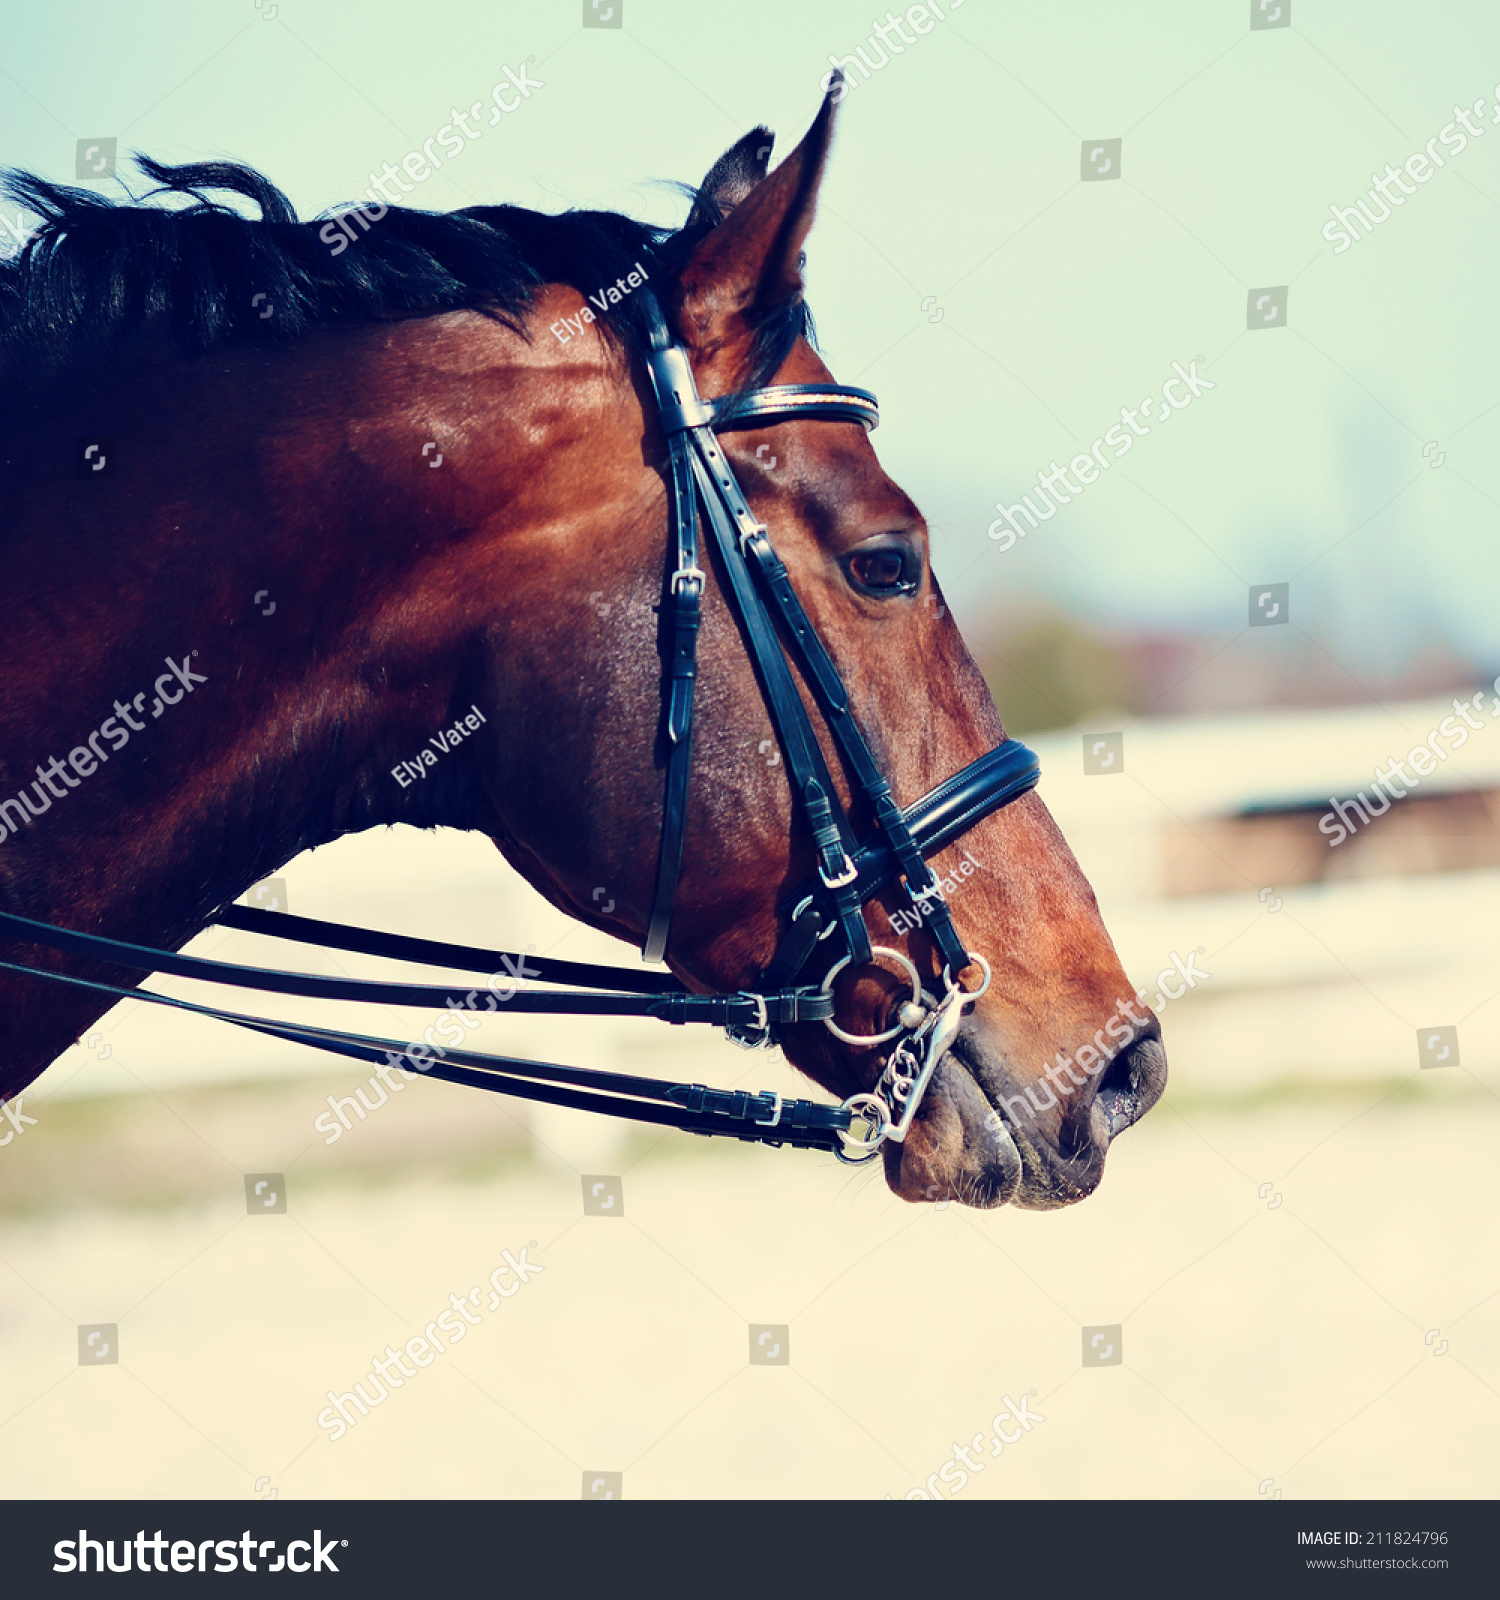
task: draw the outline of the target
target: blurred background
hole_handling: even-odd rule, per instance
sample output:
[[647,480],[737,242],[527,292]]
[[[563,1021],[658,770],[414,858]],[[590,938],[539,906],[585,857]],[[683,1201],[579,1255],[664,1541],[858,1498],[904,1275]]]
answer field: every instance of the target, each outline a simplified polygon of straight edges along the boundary
[[[785,154],[811,120],[829,64],[856,56],[806,269],[823,351],[837,378],[881,395],[880,457],[928,515],[943,590],[1007,721],[1043,755],[1043,794],[1084,866],[1131,978],[1142,987],[1188,950],[1211,978],[1161,1013],[1173,1078],[1163,1104],[1116,1146],[1097,1195],[1057,1215],[907,1207],[830,1159],[631,1131],[419,1081],[326,1145],[313,1120],[368,1079],[304,1051],[124,1003],[23,1095],[25,1123],[0,1152],[0,1491],[6,1494],[566,1496],[617,1470],[624,1496],[900,1496],[923,1483],[1013,1395],[1048,1419],[959,1491],[966,1498],[1040,1495],[1449,1496],[1500,1492],[1500,1274],[1493,1246],[1500,1051],[1500,725],[1490,717],[1500,658],[1500,365],[1491,271],[1500,217],[1500,20],[1478,3],[1422,13],[1389,3],[937,4],[896,54],[863,6],[636,1],[407,6],[148,2],[128,9],[69,3],[0,19],[3,163],[73,182],[82,147],[117,140],[120,181],[142,190],[125,157],[247,160],[310,215],[347,200],[522,65],[538,89],[417,189],[414,205],[606,206],[667,223],[723,147],[763,120]],[[577,959],[632,959],[543,905],[482,839],[390,829],[290,862],[260,901],[303,914]],[[508,1052],[750,1088],[793,1088],[786,1063],[655,1025],[487,1021],[483,1042]],[[331,1446],[318,1410],[528,1240],[545,1271],[439,1366]],[[1171,379],[1175,362],[1206,380],[1199,395],[1022,540],[996,520]],[[1407,799],[1334,850],[1317,820],[1483,689],[1478,731]],[[1338,254],[1323,229],[1424,149],[1464,110],[1477,132]],[[393,968],[215,931],[195,953],[375,976]],[[786,1328],[790,1366],[747,1364],[748,1324]],[[118,1359],[84,1371],[77,1328],[113,1327]],[[244,1176],[274,1174],[286,1211],[254,1211]],[[1124,1354],[1101,1371],[1083,1331],[1102,1327]],[[585,1216],[584,1196],[603,1177],[619,1209]],[[35,220],[0,204],[0,249]]]

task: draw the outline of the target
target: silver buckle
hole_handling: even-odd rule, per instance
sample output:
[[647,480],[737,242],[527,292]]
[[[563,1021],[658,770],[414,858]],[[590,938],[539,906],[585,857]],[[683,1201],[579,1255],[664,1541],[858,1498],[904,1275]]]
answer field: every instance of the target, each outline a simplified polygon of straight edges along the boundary
[[774,1113],[768,1122],[758,1118],[752,1117],[752,1121],[755,1125],[765,1127],[777,1127],[781,1119],[783,1107],[782,1097],[779,1092],[772,1091],[774,1102]]
[[820,863],[818,870],[820,879],[826,888],[834,889],[846,886],[854,881],[858,876],[858,870],[846,851],[843,857],[843,869],[836,877],[830,878]]
[[678,568],[673,574],[670,587],[673,594],[677,593],[681,585],[687,581],[696,580],[701,587],[705,582],[705,574],[702,569],[695,566]]
[[725,1035],[731,1042],[744,1049],[757,1049],[767,1047],[771,1041],[767,1003],[764,996],[747,991],[741,991],[736,998],[754,1001],[757,1009],[756,1019],[749,1023],[728,1023],[724,1029]]

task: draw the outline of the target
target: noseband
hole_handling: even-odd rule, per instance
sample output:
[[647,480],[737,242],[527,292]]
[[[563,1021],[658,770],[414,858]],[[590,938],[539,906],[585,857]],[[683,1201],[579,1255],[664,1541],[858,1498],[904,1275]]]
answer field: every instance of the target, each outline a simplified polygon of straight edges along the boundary
[[[700,564],[700,516],[706,525],[782,751],[795,805],[813,843],[817,874],[783,905],[784,931],[756,986],[735,994],[692,993],[670,974],[588,965],[392,935],[255,908],[226,906],[212,919],[218,925],[338,950],[371,954],[464,972],[508,972],[581,993],[531,989],[512,978],[505,1009],[530,1013],[655,1016],[670,1023],[714,1023],[747,1048],[767,1045],[786,1024],[821,1021],[841,1040],[864,1047],[893,1044],[876,1087],[834,1106],[433,1046],[441,1060],[417,1068],[430,1076],[518,1096],[713,1135],[827,1150],[850,1162],[872,1159],[885,1141],[903,1142],[932,1075],[957,1035],[965,1006],[989,986],[989,964],[960,941],[927,858],[1036,785],[1040,769],[1035,753],[1013,738],[981,756],[904,810],[899,808],[849,705],[846,688],[718,443],[719,433],[799,418],[878,424],[878,403],[868,390],[831,384],[768,386],[706,401],[698,395],[687,351],[675,343],[649,289],[640,289],[651,328],[647,366],[666,443],[670,554],[663,618],[669,638],[664,713],[668,749],[663,820],[654,898],[642,955],[652,963],[664,959],[682,863],[691,764],[697,645],[706,575]],[[0,913],[0,933],[119,968],[314,998],[455,1008],[446,988],[330,978],[183,956]],[[347,1031],[288,1024],[9,961],[0,969],[172,1007],[375,1064],[417,1060],[419,1047]],[[904,969],[913,990],[887,1031],[869,1035],[848,1034],[836,1023],[832,985],[843,971],[871,964],[878,952]],[[893,886],[903,894],[942,955],[944,993],[926,994],[916,968],[901,951],[872,945],[863,907]],[[847,770],[854,799],[874,817],[873,836],[857,840],[792,674],[783,639],[800,667]],[[957,980],[976,964],[984,973],[980,988],[965,992]]]

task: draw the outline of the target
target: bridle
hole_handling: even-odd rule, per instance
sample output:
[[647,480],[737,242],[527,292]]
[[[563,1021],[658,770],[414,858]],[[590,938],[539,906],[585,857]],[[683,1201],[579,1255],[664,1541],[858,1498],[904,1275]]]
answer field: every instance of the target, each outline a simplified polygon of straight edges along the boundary
[[[964,1002],[983,993],[991,978],[988,963],[960,942],[939,885],[852,712],[844,684],[718,443],[719,433],[801,417],[854,422],[871,431],[878,423],[878,402],[868,390],[832,384],[773,385],[705,402],[698,393],[687,351],[674,342],[654,297],[646,302],[651,334],[648,369],[668,452],[668,487],[675,565],[668,582],[669,672],[666,713],[668,768],[656,891],[643,957],[658,962],[665,953],[682,854],[691,756],[696,649],[705,576],[698,564],[698,511],[700,506],[728,581],[726,594],[743,631],[783,756],[793,797],[811,836],[817,857],[817,882],[794,899],[789,925],[761,979],[761,988],[795,986],[822,940],[837,932],[844,954],[826,971],[819,992],[827,995],[843,968],[870,964],[875,956],[863,910],[874,891],[854,862],[857,844],[776,631],[778,618],[849,773],[855,798],[869,807],[885,850],[881,887],[896,879],[933,939],[944,962],[945,995],[928,1009],[919,974],[904,953],[879,946],[908,972],[913,990],[894,1028],[869,1036],[848,1035],[829,1017],[822,1019],[839,1039],[869,1047],[901,1037],[873,1094],[853,1095],[843,1106],[866,1122],[867,1137],[845,1143],[871,1155],[885,1139],[903,1141],[932,1073],[956,1035]],[[980,805],[966,826],[1035,785],[1040,769],[1033,752],[1013,740],[949,781],[960,784],[974,774]],[[957,978],[976,963],[985,970],[982,987],[966,994]],[[769,1025],[730,1033],[749,1046],[769,1042]]]
[[[875,1090],[852,1095],[838,1106],[434,1046],[441,1060],[421,1065],[418,1047],[348,1031],[275,1021],[3,960],[1,969],[182,1010],[378,1065],[411,1058],[428,1077],[713,1136],[828,1150],[847,1161],[871,1160],[886,1141],[904,1141],[932,1075],[957,1036],[965,1006],[989,987],[989,963],[963,947],[927,858],[1036,785],[1040,768],[1034,752],[1012,738],[974,761],[904,810],[898,807],[850,708],[845,686],[716,440],[725,431],[808,417],[877,426],[878,404],[869,390],[830,384],[772,385],[704,401],[697,391],[687,351],[674,341],[654,297],[642,287],[650,334],[647,366],[666,443],[670,554],[663,618],[668,638],[664,714],[667,755],[663,822],[653,903],[642,955],[652,963],[664,959],[682,862],[691,761],[698,636],[706,577],[700,563],[700,517],[707,524],[782,752],[794,800],[814,843],[817,876],[785,901],[786,928],[756,986],[734,994],[691,992],[671,974],[582,964],[394,935],[249,907],[225,906],[212,920],[216,926],[470,973],[512,974],[505,1009],[529,1013],[639,1016],[716,1025],[747,1048],[770,1044],[781,1026],[822,1021],[840,1040],[863,1047],[893,1044]],[[179,955],[0,912],[0,931],[20,940],[117,967],[296,996],[442,1008],[457,1007],[446,987],[323,977]],[[844,970],[871,964],[877,953],[900,965],[912,985],[892,1027],[871,1035],[848,1034],[835,1022],[834,982]],[[934,997],[905,953],[871,943],[863,907],[892,884],[902,889],[943,959],[943,994]],[[856,840],[788,663],[783,637],[800,666],[845,765],[854,798],[874,816],[874,836]],[[983,969],[981,986],[966,992],[958,980],[972,965]],[[815,956],[824,969],[819,983],[808,980]],[[561,988],[531,990],[527,978]]]

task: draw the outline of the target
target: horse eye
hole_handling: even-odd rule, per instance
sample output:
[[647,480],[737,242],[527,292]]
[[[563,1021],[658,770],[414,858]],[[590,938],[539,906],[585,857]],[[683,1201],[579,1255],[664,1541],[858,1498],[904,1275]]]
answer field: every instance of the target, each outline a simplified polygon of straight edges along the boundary
[[855,553],[847,559],[846,570],[855,587],[873,595],[886,596],[911,593],[917,586],[918,580],[913,559],[906,551],[895,547]]

